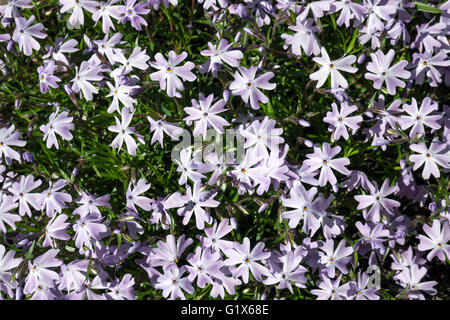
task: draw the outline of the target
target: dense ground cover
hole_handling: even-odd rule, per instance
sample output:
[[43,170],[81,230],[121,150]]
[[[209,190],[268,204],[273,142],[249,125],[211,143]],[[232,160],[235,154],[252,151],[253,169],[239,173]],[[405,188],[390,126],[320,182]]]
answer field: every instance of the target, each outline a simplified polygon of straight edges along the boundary
[[[340,1],[183,1],[171,0],[133,1],[11,0],[1,6],[0,44],[2,72],[0,76],[0,297],[7,299],[136,299],[184,298],[189,299],[448,299],[450,244],[448,201],[450,157],[449,150],[449,34],[450,5],[441,1],[415,2],[396,0]],[[241,137],[234,145],[213,143],[206,130],[218,138]],[[194,137],[204,139],[194,149]],[[220,153],[229,152],[229,162]]]

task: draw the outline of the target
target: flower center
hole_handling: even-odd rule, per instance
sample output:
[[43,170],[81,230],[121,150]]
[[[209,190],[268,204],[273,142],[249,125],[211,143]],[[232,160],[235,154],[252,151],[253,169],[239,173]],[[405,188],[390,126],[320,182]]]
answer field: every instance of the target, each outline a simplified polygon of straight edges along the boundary
[[339,117],[338,121],[341,122],[343,121],[343,118],[341,117]]
[[170,72],[174,71],[173,70],[173,68],[169,66],[168,68],[167,66],[167,71]]
[[81,226],[85,226],[85,223],[83,222],[80,223]]
[[21,28],[20,33],[22,33],[23,35],[24,31],[23,28],[22,30]]
[[334,289],[332,289],[332,293],[335,293],[338,292]]
[[242,173],[246,173],[246,169],[242,169],[241,171]]
[[247,85],[248,88],[250,88],[254,85],[253,84],[252,82],[248,82]]
[[421,116],[417,116],[416,118],[417,120],[421,120]]
[[286,279],[286,274],[283,273],[282,276],[283,279]]
[[20,193],[19,195],[20,197],[24,197],[24,193]]
[[250,261],[251,260],[247,257],[245,260],[245,263],[249,263]]
[[306,207],[305,205],[303,208],[303,211],[307,211],[308,209],[307,205]]
[[323,164],[326,165],[328,163],[327,160],[323,160]]
[[438,243],[438,247],[442,248],[443,244],[444,243]]
[[178,283],[177,280],[173,280],[173,284],[176,285]]
[[123,128],[121,131],[122,134],[125,134],[125,130]]
[[428,153],[425,155],[429,158],[432,156],[430,155],[432,154]]
[[329,67],[331,69],[333,69],[335,67],[334,64],[330,64]]
[[81,77],[79,75],[75,78],[78,80],[81,80]]
[[49,197],[51,194],[48,192],[45,194]]
[[412,288],[413,290],[417,290],[418,289],[416,285],[413,285]]
[[386,72],[382,72],[382,76],[386,76],[388,74]]
[[198,271],[200,272],[203,271],[202,267],[198,267]]
[[329,259],[330,262],[333,262],[334,260],[333,256],[332,258],[331,256]]
[[131,15],[132,14],[132,10],[130,9],[127,11],[128,15]]
[[423,61],[423,65],[426,66],[428,65],[428,62],[427,61]]
[[49,125],[49,129],[53,129],[53,126],[51,125]]
[[203,115],[204,117],[208,117],[208,113],[206,112],[204,112]]

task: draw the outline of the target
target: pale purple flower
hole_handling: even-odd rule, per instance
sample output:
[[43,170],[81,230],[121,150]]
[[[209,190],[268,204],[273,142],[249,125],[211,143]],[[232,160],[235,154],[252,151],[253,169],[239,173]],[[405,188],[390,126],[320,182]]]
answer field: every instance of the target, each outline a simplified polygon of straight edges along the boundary
[[135,135],[140,143],[144,144],[145,142],[142,136],[137,133],[135,127],[129,127],[131,121],[134,114],[134,112],[131,112],[129,108],[123,106],[121,113],[121,121],[115,116],[116,125],[107,127],[109,131],[117,133],[117,135],[110,145],[110,146],[119,150],[121,150],[124,140],[127,148],[127,152],[131,155],[135,157],[137,146],[136,142],[131,135]]
[[297,287],[304,288],[307,281],[305,274],[308,270],[303,266],[299,264],[303,258],[298,249],[294,251],[288,251],[283,255],[274,259],[277,259],[276,263],[271,263],[272,270],[270,274],[264,282],[265,285],[269,285],[278,284],[276,288],[279,289],[287,289],[293,294],[292,283]]
[[291,52],[297,56],[301,56],[301,48],[308,57],[312,54],[316,57],[320,52],[321,47],[319,41],[315,35],[318,31],[317,27],[313,25],[313,19],[308,19],[304,21],[298,16],[296,20],[296,25],[287,27],[291,30],[295,31],[294,35],[286,34],[282,34],[281,38],[285,39],[285,46],[291,46]]
[[147,26],[146,20],[139,15],[145,15],[149,13],[151,9],[147,9],[148,4],[145,2],[140,2],[136,3],[136,0],[126,0],[124,5],[120,5],[120,9],[123,15],[119,21],[119,23],[124,23],[130,20],[132,27],[141,32],[142,28],[141,25]]
[[413,65],[414,71],[413,73],[416,84],[422,84],[426,75],[429,80],[430,86],[437,87],[442,81],[441,73],[436,67],[450,67],[450,61],[446,52],[440,52],[434,55],[430,52],[427,52],[423,54],[415,53],[413,55]]
[[299,183],[295,181],[293,187],[290,189],[289,198],[283,198],[282,201],[283,206],[294,209],[295,210],[284,211],[281,215],[282,218],[289,219],[289,228],[295,228],[303,218],[303,231],[310,232],[312,236],[320,226],[321,217],[325,216],[325,212],[321,206],[321,198],[314,199],[317,193],[317,188],[315,187],[308,190]]
[[177,210],[178,215],[183,216],[183,224],[186,225],[190,220],[193,213],[195,216],[197,230],[198,229],[203,231],[205,223],[210,224],[212,223],[212,218],[209,213],[209,212],[202,208],[213,208],[217,207],[221,203],[214,199],[218,192],[212,192],[209,190],[204,191],[201,187],[201,183],[197,181],[194,184],[193,189],[189,186],[186,187],[185,205]]
[[5,194],[3,194],[0,199],[0,232],[2,233],[6,233],[7,231],[5,224],[5,223],[9,225],[13,230],[17,230],[16,229],[15,223],[22,220],[20,216],[19,215],[10,213],[13,209],[17,208],[18,204],[14,201],[13,202],[13,197],[8,196]]
[[42,182],[40,179],[34,180],[33,175],[25,176],[20,176],[20,182],[14,182],[10,188],[8,188],[8,191],[13,194],[13,201],[19,201],[19,213],[22,217],[26,214],[31,218],[31,210],[29,204],[36,210],[40,210],[42,206],[43,199],[41,193],[32,193],[31,191],[35,189],[40,186]]
[[95,40],[94,43],[98,48],[98,52],[106,57],[111,64],[115,64],[117,56],[116,57],[117,52],[120,52],[120,49],[114,47],[117,45],[123,44],[124,42],[125,41],[121,41],[122,35],[120,32],[113,34],[110,39],[108,34],[106,34],[102,40]]
[[358,38],[359,41],[362,45],[367,43],[370,41],[372,50],[376,50],[376,49],[381,47],[381,38],[383,34],[383,32],[379,30],[375,29],[370,29],[367,27],[363,27],[359,30],[361,34]]
[[157,244],[157,248],[154,248],[150,255],[149,254],[148,261],[150,262],[150,266],[155,267],[161,266],[165,270],[166,270],[172,267],[176,267],[179,260],[181,256],[188,246],[190,246],[194,241],[190,238],[186,238],[184,234],[177,239],[172,235],[170,234],[166,236],[166,243],[160,240]]
[[172,266],[172,267],[164,269],[164,274],[158,277],[157,282],[154,287],[157,289],[161,289],[163,290],[162,294],[164,298],[169,298],[170,300],[174,300],[178,298],[182,300],[186,300],[183,290],[190,294],[194,293],[194,289],[187,277],[181,277],[186,272],[186,268],[182,267],[180,269],[176,266]]
[[323,121],[330,124],[330,126],[328,130],[333,132],[333,136],[335,140],[339,140],[342,136],[346,141],[349,137],[347,127],[352,128],[352,134],[356,134],[355,133],[359,127],[358,123],[359,123],[364,119],[360,116],[356,116],[348,117],[348,115],[359,109],[354,105],[349,105],[346,101],[341,104],[341,109],[339,112],[336,104],[332,102],[332,111],[327,113],[326,117],[323,118]]
[[261,156],[256,156],[252,150],[247,150],[244,160],[240,163],[235,166],[233,170],[227,172],[227,175],[231,176],[239,182],[238,186],[240,194],[242,194],[246,191],[253,194],[253,184],[265,183],[266,179],[265,175],[268,171],[268,169],[261,165],[262,161],[265,158]]
[[235,278],[242,277],[243,283],[248,283],[249,277],[249,270],[256,280],[261,282],[263,281],[262,276],[269,276],[271,272],[257,261],[269,259],[271,252],[263,251],[265,246],[263,242],[258,242],[250,252],[250,243],[249,238],[245,237],[242,244],[235,242],[233,244],[233,249],[226,250],[225,254],[229,257],[224,262],[224,266],[238,266],[233,272],[233,277]]
[[205,163],[198,163],[197,165],[199,173],[206,173],[213,172],[208,182],[209,185],[214,185],[218,183],[220,176],[224,174],[224,171],[229,167],[225,163],[225,154],[220,154],[219,152],[220,156],[214,151],[207,153],[204,157]]
[[164,115],[162,119],[154,121],[150,116],[146,117],[150,124],[150,132],[154,132],[151,140],[151,144],[154,144],[157,140],[160,144],[163,148],[163,143],[164,133],[168,135],[173,140],[178,140],[183,133],[183,129],[179,127],[175,124],[164,120],[166,116]]
[[187,262],[191,265],[186,265],[186,269],[188,270],[189,274],[188,279],[192,282],[197,277],[197,286],[200,288],[204,288],[208,284],[213,284],[213,278],[221,277],[224,274],[219,270],[222,268],[223,264],[220,253],[217,251],[212,251],[208,248],[197,247],[194,254],[190,253],[187,257]]
[[279,145],[285,141],[282,136],[283,130],[282,128],[275,128],[276,122],[275,120],[271,119],[266,116],[262,121],[254,120],[251,125],[244,129],[242,125],[239,128],[239,132],[242,136],[246,138],[245,143],[243,147],[246,149],[250,148],[255,151],[255,156],[262,157],[266,160],[269,156],[269,151],[274,152],[279,152]]
[[43,66],[38,67],[37,69],[39,76],[40,85],[40,89],[42,93],[46,93],[50,87],[54,88],[58,88],[58,86],[57,82],[59,82],[62,80],[58,77],[53,75],[56,70],[57,70],[57,66],[55,64],[52,60],[47,60],[49,61],[45,61]]
[[336,21],[337,26],[342,26],[342,24],[345,24],[346,28],[350,27],[350,20],[354,19],[358,22],[362,22],[364,18],[367,11],[366,7],[363,5],[354,1],[346,0],[339,1],[335,1],[331,4],[334,8],[335,12],[342,11]]
[[52,288],[56,286],[56,283],[60,278],[57,272],[49,269],[52,268],[61,266],[62,261],[56,258],[56,256],[60,251],[56,249],[49,249],[48,251],[34,259],[33,262],[28,261],[28,274],[25,280],[24,293],[29,294],[36,290],[41,282],[47,286],[47,287]]
[[33,38],[35,37],[40,39],[44,39],[47,35],[41,32],[44,28],[44,25],[40,23],[34,25],[30,25],[36,20],[34,15],[27,20],[22,17],[15,18],[16,29],[15,29],[13,34],[12,39],[19,44],[19,50],[23,52],[26,56],[30,56],[33,50],[40,50],[40,43]]
[[55,112],[52,113],[49,118],[49,122],[45,125],[41,125],[40,129],[44,134],[43,140],[46,141],[47,148],[51,148],[54,144],[57,150],[59,146],[56,134],[61,135],[62,139],[68,141],[72,140],[73,136],[69,130],[74,130],[73,117],[68,117],[68,112],[66,111],[59,113],[59,107],[57,107]]
[[435,295],[438,291],[433,287],[439,284],[435,281],[429,281],[421,282],[427,272],[427,267],[420,267],[414,263],[409,270],[407,269],[399,274],[396,278],[400,281],[400,283],[404,289],[400,289],[402,293],[406,288],[405,296],[411,299],[415,299],[426,300],[422,292],[424,292],[431,295]]
[[277,85],[268,81],[274,77],[273,72],[268,72],[263,74],[256,77],[256,73],[259,67],[255,66],[252,66],[248,69],[240,66],[234,75],[234,81],[230,85],[231,94],[235,96],[239,95],[246,104],[250,101],[251,108],[256,109],[260,109],[259,102],[266,103],[268,102],[268,98],[261,92],[259,88],[267,90],[274,90]]
[[69,240],[70,236],[66,232],[70,224],[66,222],[68,218],[68,216],[64,214],[60,214],[62,215],[55,216],[49,221],[44,231],[45,237],[42,244],[42,247],[46,247],[50,246],[53,248],[57,247],[54,242],[55,239],[62,240]]
[[301,1],[303,10],[302,11],[299,16],[301,20],[305,20],[309,12],[311,12],[315,20],[319,18],[323,17],[326,12],[330,11],[330,6],[333,2],[333,0],[322,0],[320,1]]
[[358,271],[357,281],[352,281],[349,286],[349,290],[347,294],[350,300],[379,300],[380,296],[376,292],[381,288],[370,288],[369,283],[370,278],[368,274],[364,272]]
[[317,284],[320,289],[316,289],[310,290],[312,294],[317,296],[317,300],[347,300],[348,298],[347,296],[348,286],[345,284],[341,286],[340,285],[342,274],[338,274],[340,275],[334,280],[332,280],[325,276],[326,275],[321,276],[322,281]]
[[107,289],[108,285],[104,279],[104,275],[105,274],[101,273],[92,280],[88,279],[84,275],[82,280],[83,282],[79,288],[73,291],[66,295],[66,300],[83,300],[87,298],[89,300],[106,300],[105,294],[97,294],[92,290],[102,290]]
[[117,279],[107,287],[110,291],[105,294],[107,300],[135,300],[136,298],[133,287],[135,285],[135,281],[131,274],[127,273],[123,277],[120,281]]
[[223,252],[233,247],[233,242],[227,240],[221,239],[226,235],[230,233],[234,228],[230,223],[229,219],[225,218],[220,221],[219,225],[216,220],[213,226],[204,229],[206,237],[201,236],[197,235],[197,237],[205,248],[210,248],[214,250],[220,250]]
[[243,58],[243,53],[239,50],[232,50],[232,42],[230,43],[225,39],[221,39],[217,45],[213,45],[210,41],[208,44],[209,49],[200,51],[200,55],[210,57],[200,68],[200,72],[203,73],[212,72],[213,77],[217,77],[217,71],[221,69],[223,64],[225,63],[233,67],[237,67],[241,64],[239,60]]
[[187,184],[188,178],[195,182],[199,181],[206,176],[196,171],[198,169],[198,165],[196,164],[194,159],[192,159],[192,151],[189,147],[189,149],[182,149],[180,152],[180,160],[176,159],[175,162],[178,166],[177,168],[177,172],[182,172],[178,182],[181,185]]
[[47,216],[51,218],[56,214],[54,212],[61,213],[62,209],[67,208],[66,203],[72,203],[72,198],[70,194],[63,192],[57,192],[66,186],[68,182],[62,179],[60,179],[54,184],[51,183],[53,182],[49,182],[49,187],[46,191],[42,192],[42,196],[43,200],[42,205],[42,209],[46,211]]
[[363,237],[361,238],[355,243],[354,248],[362,254],[365,254],[368,250],[383,249],[384,247],[384,243],[389,235],[389,231],[383,228],[384,227],[382,223],[372,224],[374,223],[368,223],[363,225],[360,221],[357,221],[355,225]]
[[127,208],[131,208],[133,210],[137,212],[136,205],[146,211],[150,211],[152,208],[152,199],[146,197],[141,195],[143,193],[147,191],[150,187],[152,183],[146,184],[146,180],[142,178],[137,181],[131,181],[126,192],[126,204]]
[[76,46],[78,45],[78,41],[74,39],[70,39],[65,42],[65,38],[59,37],[55,39],[55,43],[53,47],[48,45],[46,47],[47,53],[41,58],[45,59],[51,57],[54,61],[58,61],[65,64],[65,65],[69,66],[68,58],[63,53],[70,53],[75,52],[79,50]]
[[6,251],[6,248],[0,243],[0,289],[3,283],[7,288],[12,289],[17,286],[17,281],[12,282],[11,279],[13,269],[17,268],[23,259],[14,257],[16,252],[15,250]]
[[337,181],[332,169],[336,170],[342,174],[346,175],[350,175],[350,171],[344,166],[351,164],[348,158],[343,158],[333,159],[341,150],[341,146],[337,146],[332,149],[326,141],[324,144],[323,142],[321,149],[317,146],[314,147],[314,153],[305,155],[309,159],[304,161],[304,164],[309,166],[308,172],[313,172],[320,168],[321,169],[319,178],[319,182],[320,186],[325,186],[329,181],[331,185],[336,185]]
[[111,18],[118,20],[121,16],[122,12],[120,6],[115,4],[121,0],[109,0],[105,2],[101,0],[97,10],[93,13],[92,18],[97,24],[100,19],[102,20],[102,29],[105,34],[108,34],[110,31],[110,29],[115,30],[115,26]]
[[430,147],[427,147],[426,144],[422,142],[418,144],[411,144],[409,149],[420,154],[414,154],[409,156],[409,160],[414,163],[413,169],[414,171],[418,169],[424,164],[424,168],[422,174],[423,178],[428,180],[432,174],[436,178],[440,178],[440,172],[438,168],[438,165],[446,169],[450,169],[450,155],[447,144],[441,143],[437,140],[432,140]]
[[145,70],[149,67],[147,63],[150,58],[146,53],[146,49],[143,50],[138,46],[134,47],[132,52],[128,58],[126,58],[121,50],[114,50],[114,62],[117,62],[123,65],[123,69],[126,73],[130,72],[134,69]]
[[316,88],[322,87],[325,82],[331,74],[331,88],[334,89],[341,87],[345,89],[348,87],[348,83],[346,79],[342,76],[339,70],[351,73],[355,73],[358,69],[350,65],[356,62],[356,56],[353,55],[345,56],[336,60],[331,61],[327,52],[323,46],[321,50],[322,57],[314,57],[313,60],[314,61],[321,66],[319,70],[309,75],[309,79],[318,81]]
[[262,171],[266,173],[264,176],[266,177],[265,181],[260,183],[257,189],[257,194],[261,195],[267,192],[271,185],[272,185],[275,190],[278,190],[282,181],[285,182],[290,179],[289,175],[289,169],[286,163],[285,158],[287,154],[288,149],[288,145],[285,145],[285,148],[279,152],[275,150],[270,153],[270,156],[265,159],[264,166],[268,169]]
[[334,249],[334,240],[329,239],[324,242],[323,246],[318,247],[322,251],[320,254],[320,262],[323,266],[324,270],[330,278],[334,278],[336,275],[336,268],[343,274],[347,274],[349,271],[347,265],[353,261],[353,257],[352,253],[355,252],[351,246],[345,247],[346,242],[344,239],[340,241],[336,249]]
[[80,26],[84,24],[84,16],[83,9],[87,10],[92,13],[96,11],[98,5],[98,1],[82,0],[59,0],[60,5],[62,5],[60,12],[63,13],[67,12],[71,12],[70,18],[66,21],[69,28],[80,28]]
[[[86,61],[83,61],[80,66],[80,70],[76,67],[76,76],[70,81],[74,83],[71,88],[74,92],[81,92],[82,92],[84,97],[87,101],[91,101],[93,98],[93,93],[98,94],[98,89],[94,87],[91,83],[91,81],[99,81],[103,79],[103,76],[99,75],[101,71],[101,67],[97,65],[93,65]],[[80,98],[82,94],[80,93]]]
[[390,21],[397,10],[396,6],[393,5],[392,2],[387,2],[380,0],[365,0],[364,3],[368,15],[367,18],[367,28],[374,30],[384,30],[386,22]]
[[438,110],[438,104],[436,101],[432,101],[430,97],[425,97],[423,100],[419,109],[418,108],[416,99],[413,97],[411,100],[411,104],[404,104],[403,109],[408,115],[401,115],[398,121],[403,131],[411,127],[412,128],[409,134],[410,138],[414,138],[419,135],[421,136],[425,134],[425,130],[424,125],[431,128],[436,130],[441,128],[441,125],[439,123],[442,117],[440,114],[429,114]]
[[222,276],[214,279],[214,281],[212,285],[212,288],[210,293],[211,297],[216,298],[219,296],[223,299],[225,298],[225,290],[231,295],[235,295],[235,286],[239,286],[242,282],[238,279],[231,277],[226,276]]
[[107,235],[107,226],[102,223],[102,218],[98,218],[91,216],[87,216],[80,219],[73,225],[73,229],[75,232],[74,241],[75,239],[75,246],[80,249],[81,249],[85,246],[93,251],[93,244],[96,240],[100,240]]
[[167,61],[161,53],[157,53],[155,56],[155,62],[149,62],[150,66],[160,71],[149,74],[152,81],[159,81],[162,90],[166,90],[169,97],[174,97],[181,98],[181,94],[176,90],[184,90],[183,84],[179,78],[180,76],[185,81],[194,81],[197,77],[190,71],[195,67],[194,63],[188,61],[182,66],[176,66],[186,59],[188,55],[187,52],[183,52],[178,56],[172,49],[168,55],[169,57]]
[[423,225],[423,229],[427,236],[421,235],[421,234],[417,236],[420,241],[418,248],[419,251],[427,251],[431,250],[427,256],[427,260],[430,261],[437,256],[441,261],[445,261],[445,258],[450,259],[450,244],[448,243],[450,240],[450,229],[448,221],[444,220],[434,219],[431,227],[426,224]]
[[426,260],[422,258],[420,254],[418,255],[413,255],[413,250],[412,246],[409,246],[408,249],[392,254],[390,256],[393,260],[392,264],[391,265],[391,269],[394,270],[402,271],[407,270],[414,264],[421,266],[421,265],[425,264]]
[[213,93],[206,97],[200,92],[199,101],[192,99],[192,107],[187,107],[183,109],[189,115],[183,119],[189,126],[193,120],[195,127],[193,133],[194,137],[201,135],[206,139],[207,131],[207,127],[213,127],[218,133],[225,134],[223,127],[231,124],[221,117],[217,115],[228,110],[225,106],[225,101],[221,99],[217,101],[212,105],[214,98]]
[[96,218],[102,217],[98,207],[106,207],[112,209],[112,208],[109,202],[110,198],[110,195],[101,196],[97,196],[88,192],[83,191],[82,196],[74,201],[77,203],[82,204],[82,205],[73,211],[73,215],[78,215],[82,218],[89,216]]
[[60,290],[66,290],[70,293],[74,290],[78,290],[82,287],[84,287],[84,283],[86,279],[87,268],[89,264],[89,260],[75,260],[65,264],[61,265],[61,275],[60,282],[58,288]]
[[417,33],[416,38],[411,45],[411,48],[415,49],[419,49],[419,53],[429,52],[433,52],[435,47],[440,48],[444,44],[437,38],[443,33],[444,33],[447,26],[445,23],[441,22],[435,24],[431,26],[434,21],[434,18],[425,23],[426,24],[416,25]]
[[9,127],[4,127],[0,128],[0,164],[3,155],[7,164],[11,165],[13,159],[21,163],[21,159],[19,153],[9,146],[17,146],[21,147],[25,146],[26,142],[21,140],[20,141],[21,132],[15,132],[15,127],[13,124]]
[[389,94],[393,96],[396,92],[396,87],[404,88],[406,83],[397,78],[408,79],[410,78],[411,73],[404,68],[409,64],[407,60],[401,60],[391,67],[390,66],[396,52],[391,48],[386,55],[380,50],[370,54],[372,61],[367,64],[367,70],[370,71],[364,75],[366,79],[373,81],[373,87],[376,89],[380,89],[384,82],[386,82],[386,86]]
[[6,27],[8,23],[7,21],[12,18],[20,17],[21,16],[20,11],[22,9],[26,9],[33,8],[33,4],[31,4],[31,0],[8,0],[7,2],[3,1],[1,6],[0,4],[0,15],[2,18],[2,24]]
[[113,100],[107,110],[108,113],[112,113],[115,111],[121,113],[119,106],[119,102],[126,108],[130,109],[130,111],[134,112],[134,105],[138,102],[129,95],[133,89],[137,88],[137,86],[123,84],[118,76],[114,76],[114,85],[109,81],[106,83],[110,90],[110,93],[104,97],[113,97]]
[[395,208],[400,207],[400,202],[386,197],[399,190],[397,186],[390,187],[390,182],[389,178],[384,180],[383,184],[379,190],[378,186],[375,180],[373,185],[371,182],[368,186],[369,195],[357,195],[353,197],[359,202],[357,209],[358,210],[364,209],[370,206],[370,208],[368,212],[363,215],[366,220],[370,220],[374,222],[379,222],[381,218],[381,214],[386,213],[391,216],[395,215]]

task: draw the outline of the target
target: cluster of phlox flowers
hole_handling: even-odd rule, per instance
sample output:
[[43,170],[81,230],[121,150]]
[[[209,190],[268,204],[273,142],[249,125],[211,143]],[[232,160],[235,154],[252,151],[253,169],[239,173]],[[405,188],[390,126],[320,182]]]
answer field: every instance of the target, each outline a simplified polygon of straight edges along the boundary
[[[176,28],[169,13],[185,4],[176,0],[59,0],[52,19],[61,18],[67,28],[66,35],[50,38],[53,33],[33,10],[32,0],[19,0],[0,5],[0,46],[3,52],[34,65],[32,80],[39,98],[50,100],[31,116],[0,118],[0,299],[65,300],[134,300],[150,287],[156,295],[168,299],[218,298],[242,297],[242,289],[256,285],[264,290],[258,298],[294,298],[301,292],[320,300],[426,299],[438,294],[439,283],[431,276],[450,262],[450,215],[448,211],[448,174],[450,167],[450,107],[437,97],[450,86],[449,32],[450,2],[429,1],[424,12],[413,1],[393,0],[252,1],[200,0],[192,3],[201,13],[214,37],[197,36],[192,25],[183,30],[195,44],[186,48],[170,33],[171,42],[147,44],[155,29],[169,17],[171,30]],[[293,93],[285,91],[286,81],[302,81],[301,92],[314,107],[300,105],[295,116],[281,118],[280,98]],[[83,173],[85,167],[103,160],[106,168],[113,157],[119,164],[113,169],[125,173],[119,182],[112,184],[97,168]],[[268,237],[253,236],[260,226],[248,224],[248,218],[271,220]],[[150,158],[169,171],[163,177],[139,162]],[[228,134],[240,141],[240,154],[229,155]],[[199,149],[194,143],[173,148],[186,134],[203,143]],[[32,104],[19,96],[13,109],[20,114]],[[373,155],[373,149],[384,153],[388,173]],[[9,65],[1,60],[5,74],[27,66]],[[209,148],[209,143],[223,139],[226,148]],[[295,74],[282,74],[288,64],[296,64]],[[57,172],[46,170],[56,162],[64,164]],[[278,54],[287,61],[281,66],[272,62]],[[86,184],[83,175],[95,180],[96,184]],[[323,39],[334,33],[335,44]],[[314,99],[327,102],[316,109]],[[389,282],[389,288],[380,288],[380,281]],[[352,37],[341,44],[344,32]]]

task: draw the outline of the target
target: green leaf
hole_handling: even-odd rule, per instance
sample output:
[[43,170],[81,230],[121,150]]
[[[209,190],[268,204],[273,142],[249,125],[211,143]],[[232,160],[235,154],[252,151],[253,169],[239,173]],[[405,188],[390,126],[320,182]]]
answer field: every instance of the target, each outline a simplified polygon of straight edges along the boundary
[[437,14],[441,14],[442,12],[442,10],[433,6],[432,6],[428,4],[422,3],[415,1],[416,6],[418,10],[424,12]]
[[345,53],[347,54],[350,53],[354,46],[355,42],[356,41],[358,32],[356,28],[353,33],[352,39],[351,40],[349,44]]

